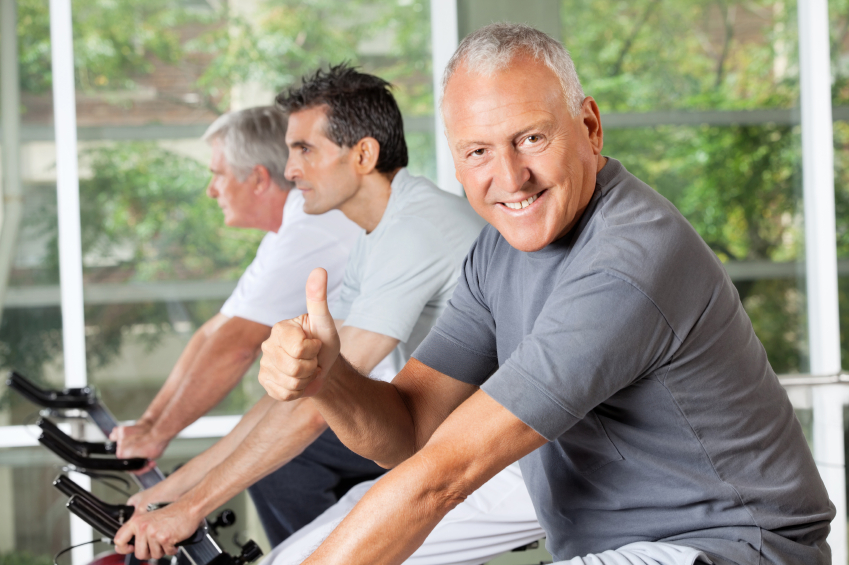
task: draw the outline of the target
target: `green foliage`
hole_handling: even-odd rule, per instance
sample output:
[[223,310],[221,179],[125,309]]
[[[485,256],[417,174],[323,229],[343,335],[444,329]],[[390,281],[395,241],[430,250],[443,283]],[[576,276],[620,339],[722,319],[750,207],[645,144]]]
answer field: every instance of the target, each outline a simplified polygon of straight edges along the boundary
[[[573,56],[587,94],[596,98],[603,112],[617,111],[630,112],[678,109],[743,109],[793,105],[798,95],[795,67],[797,41],[794,3],[769,0],[742,2],[719,0],[563,0],[561,9],[565,44]],[[759,29],[741,36],[737,23],[744,10],[764,23]]]
[[[586,93],[597,99],[603,115],[612,112],[664,112],[672,110],[754,109],[795,106],[798,98],[796,5],[764,0],[743,3],[711,0],[562,0],[565,45],[570,48]],[[803,250],[800,186],[801,154],[798,128],[773,124],[724,126],[661,126],[643,129],[607,130],[604,152],[623,161],[626,167],[671,200],[723,261],[793,261],[801,258]],[[803,370],[807,348],[804,327],[804,295],[795,279],[783,280],[738,281],[738,291],[775,369],[780,372]]]
[[[198,17],[176,7],[172,0],[149,0],[145,2],[134,0],[74,0],[72,10],[74,37],[74,51],[77,87],[85,91],[112,89],[126,89],[132,87],[134,77],[151,72],[153,68],[153,58],[166,62],[178,61],[182,53],[176,26]],[[51,89],[51,63],[48,3],[41,0],[17,0],[21,87],[23,92],[42,93]]]
[[0,553],[0,565],[52,565],[53,562],[51,557],[47,555],[35,555],[29,552],[23,551],[15,551],[7,553]]
[[210,176],[205,167],[193,159],[179,156],[146,141],[103,147],[87,152],[83,156],[95,173],[92,178],[80,181],[80,192],[83,252],[88,262],[113,263],[114,267],[90,267],[86,268],[87,280],[116,276],[116,270],[124,272],[127,280],[220,279],[236,279],[252,260],[263,231],[225,228],[222,214],[215,202],[204,193]]
[[[263,232],[225,228],[223,217],[214,200],[204,194],[210,174],[199,162],[165,150],[152,143],[137,142],[103,146],[86,152],[83,157],[94,172],[93,177],[80,181],[82,239],[85,282],[130,282],[134,281],[236,279],[253,258]],[[130,304],[89,305],[85,310],[87,363],[92,372],[105,367],[120,353],[121,345],[133,327],[143,323],[149,330],[133,336],[151,348],[157,344],[165,332],[171,331],[171,320],[165,303],[134,303]],[[5,309],[0,330],[0,367],[13,368],[32,378],[41,378],[46,363],[62,357],[61,313],[59,308]],[[43,214],[38,220],[52,239],[45,267],[49,271],[59,271],[56,212]],[[192,321],[196,327],[212,314],[210,308],[203,308],[199,315],[191,315]]]
[[830,50],[832,62],[832,87],[833,101],[835,105],[843,105],[849,103],[849,60],[847,56],[849,52],[849,0],[829,0],[828,4],[830,24]]
[[[257,83],[276,92],[296,84],[303,75],[312,73],[319,67],[349,61],[393,81],[403,82],[404,88],[395,91],[404,114],[432,113],[432,95],[430,85],[429,27],[422,24],[428,21],[428,5],[426,0],[411,2],[361,0],[344,2],[332,0],[266,0],[249,19],[231,11],[220,16],[227,24],[211,31],[189,44],[187,48],[216,55],[198,82],[207,99],[217,102],[222,110],[229,106],[229,89],[235,83]],[[392,55],[372,58],[359,55],[359,47],[388,29],[392,32]]]

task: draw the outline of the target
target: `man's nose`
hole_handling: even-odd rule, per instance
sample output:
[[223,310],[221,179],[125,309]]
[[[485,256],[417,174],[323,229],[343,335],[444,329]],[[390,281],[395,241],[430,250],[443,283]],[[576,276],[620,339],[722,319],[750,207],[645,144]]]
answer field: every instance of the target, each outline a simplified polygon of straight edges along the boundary
[[214,177],[212,178],[208,184],[206,188],[206,193],[209,197],[213,198],[217,198],[218,194],[218,193],[214,186]]
[[299,178],[302,178],[302,173],[301,168],[297,162],[296,158],[294,158],[290,153],[290,155],[284,170],[284,177],[288,180],[292,182]]
[[503,190],[509,192],[515,192],[519,191],[523,188],[530,178],[530,172],[521,159],[514,151],[506,151],[498,157],[498,169],[496,172],[497,186]]

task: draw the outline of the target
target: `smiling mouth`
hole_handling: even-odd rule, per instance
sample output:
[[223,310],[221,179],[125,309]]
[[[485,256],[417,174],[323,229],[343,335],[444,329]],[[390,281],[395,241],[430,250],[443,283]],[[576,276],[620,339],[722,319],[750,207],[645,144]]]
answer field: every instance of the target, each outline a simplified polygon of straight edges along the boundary
[[541,192],[520,202],[516,202],[512,203],[503,202],[502,204],[507,207],[514,210],[520,210],[529,206],[534,202],[541,196],[542,192]]

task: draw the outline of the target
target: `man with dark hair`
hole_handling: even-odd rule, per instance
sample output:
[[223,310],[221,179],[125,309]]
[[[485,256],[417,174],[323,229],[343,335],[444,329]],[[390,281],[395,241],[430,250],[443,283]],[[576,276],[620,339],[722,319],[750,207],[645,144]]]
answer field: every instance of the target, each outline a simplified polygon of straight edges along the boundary
[[361,73],[347,64],[332,67],[326,72],[319,70],[299,88],[277,98],[279,106],[290,114],[319,106],[326,107],[327,129],[325,135],[339,147],[352,147],[361,139],[371,137],[378,141],[381,151],[374,168],[379,172],[389,174],[407,165],[408,161],[407,147],[403,133],[403,117],[389,89],[392,85],[377,76]]
[[[312,268],[322,266],[334,273],[332,284],[334,297],[341,292],[342,272],[361,228],[336,211],[321,215],[308,215],[303,212],[303,197],[284,176],[288,152],[285,142],[287,116],[277,108],[266,105],[223,114],[210,125],[202,138],[212,147],[210,166],[212,177],[206,191],[221,207],[225,225],[266,231],[255,257],[239,280],[237,286],[216,315],[194,333],[160,391],[135,424],[118,427],[113,433],[118,456],[157,459],[176,435],[219,403],[236,385],[255,360],[274,323],[300,313],[306,306],[301,288]],[[216,467],[233,450],[262,448],[261,438],[249,433],[252,427],[276,402],[266,396],[257,403],[227,437],[145,494],[156,501],[171,501],[197,484],[199,491],[217,486],[217,474],[230,472]],[[376,475],[381,469],[354,455]],[[266,513],[261,495],[256,500],[261,514]],[[133,501],[143,513],[142,495]]]
[[[409,174],[401,114],[386,82],[341,64],[306,78],[303,85],[277,97],[278,105],[290,115],[286,139],[290,154],[285,173],[304,197],[304,210],[311,215],[338,209],[363,229],[351,253],[339,298],[332,308],[343,353],[366,375],[380,362],[389,362],[396,372],[429,331],[454,291],[463,255],[484,225],[465,200],[440,190],[427,179]],[[270,407],[260,423],[253,422],[252,436],[263,440],[239,449],[217,467],[214,482],[208,478],[167,507],[148,514],[135,515],[115,538],[119,552],[129,552],[126,542],[135,535],[135,554],[142,559],[175,552],[174,543],[188,537],[204,516],[240,490],[262,478],[250,491],[255,501],[261,493],[267,513],[261,517],[270,539],[275,545],[336,504],[341,484],[374,479],[383,469],[353,453],[340,443],[309,399]],[[542,535],[518,469],[508,469],[481,492],[479,503],[458,514],[418,563],[482,563],[495,554],[535,541]],[[298,540],[309,547],[283,546],[276,555],[287,562],[297,562],[327,534],[322,527],[314,527]],[[163,491],[140,493],[130,500],[138,509],[162,499]],[[189,472],[200,476],[203,467],[193,461]],[[477,538],[487,541],[464,546],[461,541]],[[280,468],[262,480],[269,471]]]
[[263,347],[260,382],[279,400],[310,398],[348,447],[393,469],[376,484],[304,564],[387,565],[403,563],[441,520],[501,470],[518,460],[555,560],[570,565],[824,565],[832,563],[827,537],[834,513],[797,419],[731,282],[718,258],[674,207],[615,160],[602,155],[603,131],[597,102],[583,93],[570,57],[561,44],[538,30],[519,24],[491,24],[465,37],[446,68],[442,111],[457,173],[475,210],[490,223],[469,251],[451,303],[399,375],[389,383],[365,380],[341,353],[325,299],[325,272],[315,271],[306,285],[308,315],[277,324]]

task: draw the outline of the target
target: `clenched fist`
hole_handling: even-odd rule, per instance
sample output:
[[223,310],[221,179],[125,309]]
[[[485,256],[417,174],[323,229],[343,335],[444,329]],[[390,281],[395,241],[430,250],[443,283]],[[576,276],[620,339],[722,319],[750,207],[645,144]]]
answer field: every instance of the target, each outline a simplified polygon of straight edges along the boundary
[[340,343],[335,324],[327,304],[327,272],[317,267],[310,275],[306,284],[306,301],[308,313],[297,318],[277,323],[273,328],[270,336],[262,345],[263,355],[260,362],[259,381],[269,395],[276,400],[287,401],[314,395],[321,387],[328,373],[339,355]]

